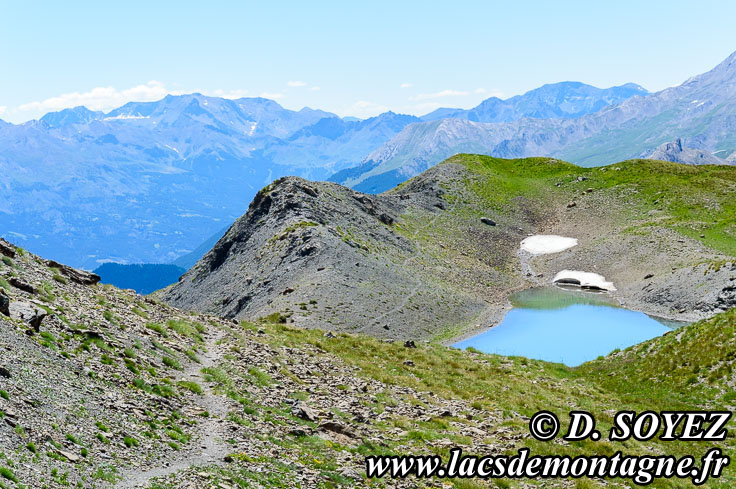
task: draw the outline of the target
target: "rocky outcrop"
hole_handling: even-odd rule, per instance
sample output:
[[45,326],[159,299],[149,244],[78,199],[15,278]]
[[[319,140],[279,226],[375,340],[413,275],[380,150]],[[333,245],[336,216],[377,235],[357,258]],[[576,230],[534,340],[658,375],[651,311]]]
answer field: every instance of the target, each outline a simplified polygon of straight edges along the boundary
[[59,270],[61,274],[67,277],[74,282],[83,285],[94,285],[100,281],[100,276],[93,273],[81,270],[64,265],[52,260],[46,260],[47,267],[48,266]]
[[[405,294],[414,283],[411,273],[400,265],[402,260],[413,252],[414,244],[395,230],[400,213],[409,204],[398,197],[386,197],[361,194],[335,184],[309,182],[293,176],[275,182],[258,193],[244,216],[239,219],[205,256],[174,285],[159,294],[162,299],[179,307],[196,309],[230,318],[250,318],[279,314],[306,327],[322,325],[329,315],[332,320],[358,327],[353,319],[338,319],[338,312],[351,303],[352,315],[381,313],[374,305],[367,303],[361,295],[366,284],[371,284],[388,299]],[[308,311],[310,315],[294,314],[295,311]]]
[[0,254],[1,254],[10,258],[14,258],[16,254],[16,251],[14,246],[4,239],[0,238]]

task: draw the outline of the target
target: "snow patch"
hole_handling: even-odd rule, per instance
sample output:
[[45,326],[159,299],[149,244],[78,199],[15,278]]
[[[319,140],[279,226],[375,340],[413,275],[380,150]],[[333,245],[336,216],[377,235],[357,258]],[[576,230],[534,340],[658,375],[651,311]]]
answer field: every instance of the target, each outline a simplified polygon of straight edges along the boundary
[[578,245],[578,240],[574,238],[566,237],[555,235],[535,235],[526,238],[520,242],[521,250],[528,252],[535,255],[558,253]]
[[605,277],[596,273],[570,270],[562,270],[553,277],[553,283],[564,285],[569,285],[578,286],[585,289],[596,289],[610,291],[617,291],[613,283],[605,280]]
[[131,120],[146,119],[150,119],[150,116],[135,115],[127,114],[121,114],[116,116],[110,117],[106,117],[102,120]]

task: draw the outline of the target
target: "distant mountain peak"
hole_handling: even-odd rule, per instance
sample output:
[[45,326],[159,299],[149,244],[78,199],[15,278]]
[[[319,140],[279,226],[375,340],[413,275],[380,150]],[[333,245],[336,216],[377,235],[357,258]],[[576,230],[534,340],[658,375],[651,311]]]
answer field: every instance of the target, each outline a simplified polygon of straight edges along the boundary
[[41,118],[40,122],[52,128],[56,128],[72,124],[85,124],[93,120],[104,118],[104,113],[99,111],[93,111],[84,106],[78,106],[73,108],[64,109],[60,111],[48,113]]
[[542,85],[521,95],[510,97],[504,100],[497,97],[490,97],[471,109],[440,108],[422,117],[423,122],[446,118],[465,119],[477,122],[509,122],[527,117],[539,119],[575,118],[596,112],[606,106],[617,104],[637,95],[645,95],[650,93],[639,85],[633,83],[602,89],[577,81],[564,81]]

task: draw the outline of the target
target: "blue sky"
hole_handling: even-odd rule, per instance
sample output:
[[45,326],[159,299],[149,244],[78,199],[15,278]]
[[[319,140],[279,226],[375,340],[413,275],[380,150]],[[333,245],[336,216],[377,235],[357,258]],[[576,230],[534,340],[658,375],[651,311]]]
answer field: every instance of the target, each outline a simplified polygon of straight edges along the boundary
[[290,108],[313,107],[366,118],[386,110],[420,115],[440,106],[470,107],[494,94],[506,98],[546,83],[574,80],[604,87],[635,81],[651,91],[673,86],[716,65],[736,49],[736,2],[629,1],[603,2],[452,1],[433,6],[431,2],[243,2],[127,1],[15,2],[0,0],[0,118],[14,122],[26,121],[52,110],[82,104],[104,111],[130,100],[154,100],[168,93],[198,92],[226,96],[267,96]]

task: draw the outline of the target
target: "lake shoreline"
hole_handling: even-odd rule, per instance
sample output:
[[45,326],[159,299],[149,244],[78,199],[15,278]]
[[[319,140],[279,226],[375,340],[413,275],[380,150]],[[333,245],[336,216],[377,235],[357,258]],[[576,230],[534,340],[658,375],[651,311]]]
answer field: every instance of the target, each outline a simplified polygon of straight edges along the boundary
[[[465,329],[459,334],[439,342],[441,345],[451,347],[457,343],[461,342],[487,332],[499,325],[510,311],[519,307],[514,305],[511,300],[512,295],[539,288],[546,288],[555,287],[561,290],[569,290],[569,288],[547,283],[537,283],[531,286],[510,292],[506,299],[506,303],[502,305],[488,306],[494,310],[480,314],[486,324],[474,326]],[[692,318],[692,313],[674,313],[658,308],[640,307],[636,308],[628,306],[626,301],[616,292],[592,292],[571,290],[581,294],[601,295],[611,298],[617,307],[631,311],[644,314],[655,320],[661,320],[668,323],[676,323],[680,326],[711,317],[706,315],[700,317]],[[640,306],[644,304],[638,301],[631,301]]]
[[507,311],[503,319],[498,325],[453,343],[449,346],[462,349],[470,347],[491,354],[525,357],[552,362],[558,362],[574,367],[610,353],[617,349],[624,349],[662,335],[680,326],[642,312],[625,308],[612,295],[574,290],[567,287],[549,286],[526,289],[509,297],[509,301],[514,307]]

